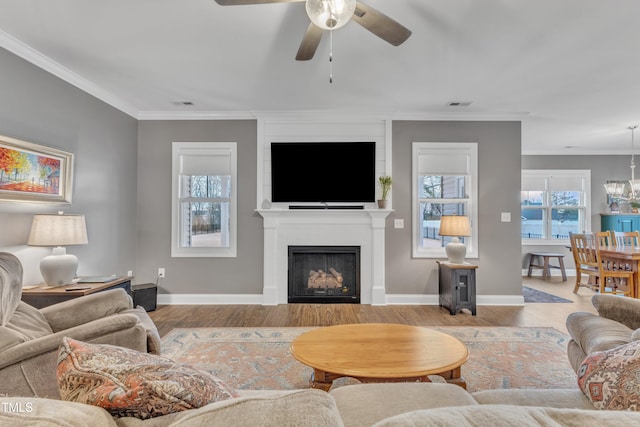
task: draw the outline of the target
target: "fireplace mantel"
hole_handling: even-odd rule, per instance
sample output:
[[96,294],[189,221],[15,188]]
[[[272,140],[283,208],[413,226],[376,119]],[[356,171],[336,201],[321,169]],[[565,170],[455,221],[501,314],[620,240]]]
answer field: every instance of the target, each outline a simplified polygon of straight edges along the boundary
[[260,209],[256,211],[264,218],[264,260],[263,305],[287,304],[287,288],[288,252],[288,246],[359,246],[361,250],[361,304],[386,305],[385,274],[385,236],[386,218],[393,211],[386,209],[364,209],[360,210],[342,209],[308,209]]

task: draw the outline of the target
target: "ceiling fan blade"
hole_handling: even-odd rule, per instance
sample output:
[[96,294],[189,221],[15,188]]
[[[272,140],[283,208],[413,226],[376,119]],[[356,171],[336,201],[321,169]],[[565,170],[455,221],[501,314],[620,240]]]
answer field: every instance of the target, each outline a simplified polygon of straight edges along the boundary
[[296,56],[296,60],[303,61],[312,59],[318,47],[322,37],[324,30],[318,27],[312,23],[310,23],[307,29],[303,39],[300,45]]
[[222,6],[245,5],[261,4],[276,3],[300,2],[306,1],[307,0],[215,0],[215,2]]
[[377,10],[358,1],[352,19],[361,25],[366,29],[394,46],[398,46],[408,39],[411,34],[411,31],[391,18],[383,14]]

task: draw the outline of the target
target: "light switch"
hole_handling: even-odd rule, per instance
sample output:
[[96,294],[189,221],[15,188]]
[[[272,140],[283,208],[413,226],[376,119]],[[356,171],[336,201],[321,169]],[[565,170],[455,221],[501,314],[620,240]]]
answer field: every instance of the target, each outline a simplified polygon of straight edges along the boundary
[[501,215],[501,222],[511,222],[511,213],[509,212],[502,212]]
[[404,220],[402,219],[394,219],[394,228],[399,229],[405,228],[404,227]]

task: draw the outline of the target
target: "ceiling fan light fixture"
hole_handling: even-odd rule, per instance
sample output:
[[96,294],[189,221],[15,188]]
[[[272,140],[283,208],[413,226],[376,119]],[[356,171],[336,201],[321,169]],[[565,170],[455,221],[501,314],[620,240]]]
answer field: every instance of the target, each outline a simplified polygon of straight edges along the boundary
[[350,21],[356,8],[356,0],[307,0],[305,6],[308,15],[313,24],[325,30],[332,30],[340,28]]

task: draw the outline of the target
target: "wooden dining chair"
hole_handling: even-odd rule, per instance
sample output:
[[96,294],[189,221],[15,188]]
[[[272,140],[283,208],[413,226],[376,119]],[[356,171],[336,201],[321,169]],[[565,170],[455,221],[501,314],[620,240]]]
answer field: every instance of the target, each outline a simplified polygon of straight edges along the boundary
[[596,232],[595,235],[598,240],[601,247],[608,246],[616,246],[615,232],[612,230],[607,230],[609,231],[604,231]]
[[595,239],[599,272],[599,292],[602,294],[608,293],[615,294],[620,294],[634,298],[636,297],[635,280],[634,273],[627,262],[616,259],[611,259],[601,254],[601,247],[599,239]]
[[[597,241],[595,234],[591,233],[570,233],[571,251],[573,255],[576,272],[576,282],[573,293],[577,293],[580,287],[586,287],[593,290],[599,290],[601,281],[600,278],[601,270],[598,256]],[[582,284],[582,275],[587,275],[587,282]]]
[[614,234],[614,241],[617,246],[640,247],[640,231],[625,232],[621,232],[615,231]]

